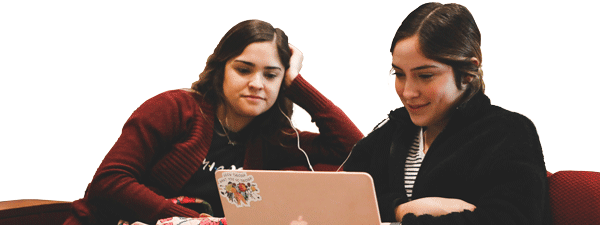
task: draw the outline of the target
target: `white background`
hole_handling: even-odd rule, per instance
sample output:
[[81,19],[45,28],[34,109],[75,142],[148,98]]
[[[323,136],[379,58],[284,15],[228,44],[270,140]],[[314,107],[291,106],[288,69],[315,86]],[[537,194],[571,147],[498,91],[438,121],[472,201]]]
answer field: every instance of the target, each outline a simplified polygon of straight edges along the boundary
[[[102,159],[117,139],[123,124],[132,112],[145,100],[166,90],[189,87],[203,69],[207,58],[223,35],[235,24],[247,19],[262,19],[286,31],[290,41],[304,52],[305,59],[301,75],[346,112],[365,135],[393,109],[402,106],[393,88],[393,77],[387,75],[391,67],[390,43],[396,30],[407,14],[424,2],[418,1],[366,1],[362,4],[301,1],[292,2],[232,1],[205,3],[201,1],[136,1],[118,0],[90,1],[22,1],[0,2],[0,93],[0,201],[33,198],[71,201],[80,198]],[[600,50],[597,34],[598,13],[595,7],[574,1],[566,3],[529,3],[525,1],[494,3],[480,1],[460,2],[468,7],[475,17],[482,34],[483,67],[488,95],[494,104],[528,116],[537,126],[549,171],[572,170],[600,171],[597,155],[598,102],[598,54]],[[293,120],[303,130],[315,130],[306,113],[297,110]]]

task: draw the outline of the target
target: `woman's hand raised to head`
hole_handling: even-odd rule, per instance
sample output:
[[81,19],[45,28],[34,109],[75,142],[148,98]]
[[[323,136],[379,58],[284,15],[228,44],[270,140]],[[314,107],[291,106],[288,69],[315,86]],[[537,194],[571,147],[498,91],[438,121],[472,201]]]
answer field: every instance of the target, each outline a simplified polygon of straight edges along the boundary
[[426,214],[434,216],[440,216],[448,214],[455,212],[461,212],[466,210],[471,211],[475,210],[476,207],[473,205],[460,199],[447,198],[437,197],[427,197],[425,198],[416,199],[400,205],[396,209],[396,217],[397,221],[401,222],[403,217],[408,213],[412,213],[418,216]]
[[285,87],[287,87],[291,85],[293,81],[297,76],[302,68],[303,54],[299,49],[294,46],[290,44],[289,43],[290,49],[292,54],[290,58],[290,66],[288,70],[286,71],[284,81]]

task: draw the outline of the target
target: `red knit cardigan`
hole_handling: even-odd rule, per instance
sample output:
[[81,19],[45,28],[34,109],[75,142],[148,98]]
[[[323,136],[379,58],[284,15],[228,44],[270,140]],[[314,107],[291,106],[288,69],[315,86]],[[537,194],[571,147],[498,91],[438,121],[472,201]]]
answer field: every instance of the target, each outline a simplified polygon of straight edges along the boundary
[[[67,220],[64,224],[79,224],[108,223],[120,219],[143,222],[153,224],[159,219],[177,216],[186,217],[197,217],[199,213],[166,200],[176,194],[200,167],[208,152],[212,138],[215,112],[214,107],[202,100],[202,96],[183,90],[172,90],[160,94],[144,102],[131,116],[124,125],[121,136],[105,157],[88,187],[84,198],[73,202],[74,215]],[[299,75],[285,93],[288,98],[308,112],[319,129],[320,134],[308,132],[300,132],[301,146],[312,159],[326,159],[341,164],[353,146],[363,135],[342,110],[337,107]],[[266,149],[274,147],[260,141],[247,145],[243,169],[258,169],[273,168],[273,165],[265,165],[265,161],[274,162],[281,166],[293,166],[294,162],[305,161],[304,157],[295,145],[287,148],[277,146],[277,159],[266,160],[264,154]],[[280,158],[282,152],[286,157]]]

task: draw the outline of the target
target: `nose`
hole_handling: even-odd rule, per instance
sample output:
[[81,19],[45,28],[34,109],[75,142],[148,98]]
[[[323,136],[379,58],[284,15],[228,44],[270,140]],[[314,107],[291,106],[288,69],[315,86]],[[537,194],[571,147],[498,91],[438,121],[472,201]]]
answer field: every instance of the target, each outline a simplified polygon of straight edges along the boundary
[[251,76],[249,84],[248,84],[250,88],[259,90],[263,88],[264,86],[263,76],[261,72],[258,72]]
[[414,79],[412,79],[409,77],[410,78],[406,78],[402,81],[400,81],[401,89],[401,93],[397,93],[403,96],[400,96],[407,99],[409,99],[419,97],[419,90],[417,82],[414,81]]

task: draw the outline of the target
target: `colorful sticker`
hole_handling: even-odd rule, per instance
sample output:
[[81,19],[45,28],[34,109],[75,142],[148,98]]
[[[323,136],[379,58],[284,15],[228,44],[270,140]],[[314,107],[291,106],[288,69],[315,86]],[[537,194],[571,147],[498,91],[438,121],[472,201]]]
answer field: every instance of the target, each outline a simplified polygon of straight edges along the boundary
[[220,195],[228,199],[231,204],[234,204],[238,207],[250,207],[250,202],[255,201],[259,201],[263,198],[259,195],[260,191],[256,183],[254,183],[254,179],[252,175],[247,175],[246,172],[232,171],[230,172],[222,172],[222,178],[218,178],[218,183],[219,191]]

